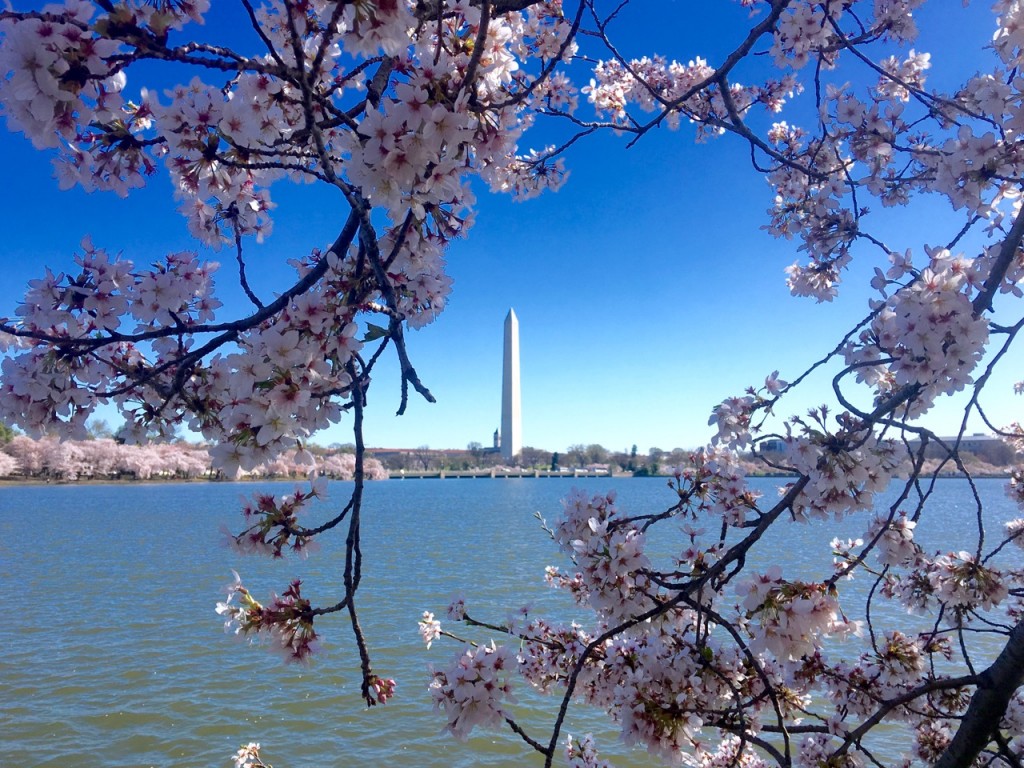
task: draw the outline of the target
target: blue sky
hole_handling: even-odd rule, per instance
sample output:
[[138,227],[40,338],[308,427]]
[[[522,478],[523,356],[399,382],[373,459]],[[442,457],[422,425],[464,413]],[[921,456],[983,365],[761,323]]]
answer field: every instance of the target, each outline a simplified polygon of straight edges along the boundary
[[[477,223],[466,239],[452,246],[447,259],[456,285],[448,308],[434,324],[408,335],[410,356],[438,403],[412,399],[406,416],[394,418],[399,401],[397,367],[389,361],[376,374],[365,426],[367,443],[373,446],[459,448],[474,440],[487,444],[499,421],[502,329],[506,311],[513,306],[520,319],[524,444],[557,451],[573,443],[599,442],[611,449],[695,447],[711,437],[707,422],[712,406],[777,369],[790,380],[834,345],[843,332],[867,313],[865,282],[877,258],[872,252],[854,266],[840,299],[828,306],[789,297],[782,270],[797,258],[796,243],[775,240],[761,230],[772,195],[762,176],[750,167],[746,148],[730,137],[696,146],[686,125],[677,132],[656,130],[627,151],[625,139],[607,133],[582,142],[566,157],[572,174],[562,191],[520,204],[478,189]],[[170,184],[163,175],[125,201],[111,195],[58,192],[47,159],[20,136],[0,132],[0,148],[7,172],[2,209],[4,238],[0,245],[0,314],[10,314],[27,281],[47,266],[65,268],[83,234],[91,234],[96,244],[143,263],[171,250],[196,249],[172,203]],[[661,53],[684,61],[702,54],[714,64],[744,33],[727,25],[747,18],[734,2],[694,4],[648,0],[619,28],[625,54]],[[250,247],[252,280],[269,295],[280,276],[279,263],[332,240],[344,213],[337,199],[314,190],[276,185],[275,233],[262,248]],[[983,8],[962,9],[960,2],[942,2],[921,24],[936,46],[918,45],[933,52],[936,84],[977,65],[970,57],[991,35],[992,24]],[[893,245],[903,248],[946,242],[956,227],[938,201],[927,201],[910,215],[889,216],[883,226]],[[988,407],[998,425],[1017,418],[1011,383],[1021,371],[1020,353],[989,386]],[[829,398],[830,375],[813,378],[783,409],[797,414]],[[938,406],[927,422],[944,434],[954,431],[960,420],[953,406]],[[323,443],[350,441],[346,423],[319,438]],[[232,252],[211,256],[225,265],[219,284],[230,282]],[[541,125],[538,137],[523,146],[544,144],[547,128]],[[143,83],[129,73],[129,93]],[[652,8],[667,16],[649,25]],[[206,32],[215,36],[217,19],[211,19]],[[694,7],[709,18],[694,19]]]

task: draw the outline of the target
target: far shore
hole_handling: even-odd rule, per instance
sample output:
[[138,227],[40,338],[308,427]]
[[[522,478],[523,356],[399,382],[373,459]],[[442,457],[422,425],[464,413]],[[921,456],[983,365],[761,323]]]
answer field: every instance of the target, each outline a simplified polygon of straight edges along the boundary
[[[190,478],[178,477],[154,477],[145,479],[127,478],[84,478],[73,480],[54,478],[24,477],[10,477],[0,478],[0,488],[22,486],[77,486],[194,484],[205,483],[299,483],[306,482],[308,478],[243,476],[235,479],[207,477]],[[439,472],[435,471],[419,471],[393,472],[387,480],[416,480],[525,479],[568,479],[572,480],[635,479],[631,473],[601,474],[582,471],[575,474],[570,472],[535,475],[535,470],[499,472],[492,476],[489,470],[469,475],[464,471]],[[975,479],[1008,479],[1011,471],[1007,468],[999,471],[971,474]],[[789,478],[798,476],[793,473],[774,472],[770,473],[748,473],[749,478]],[[640,475],[636,479],[669,479],[671,475]],[[956,473],[940,473],[937,478],[944,479],[963,477]],[[350,483],[352,479],[327,478]]]

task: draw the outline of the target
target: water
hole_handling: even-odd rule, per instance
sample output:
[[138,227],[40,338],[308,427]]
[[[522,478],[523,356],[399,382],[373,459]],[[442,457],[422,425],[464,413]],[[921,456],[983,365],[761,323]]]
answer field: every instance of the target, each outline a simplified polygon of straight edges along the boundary
[[[304,592],[317,604],[330,604],[340,595],[340,536],[335,536],[307,561],[243,558],[220,545],[219,526],[239,527],[238,496],[261,489],[287,493],[288,484],[202,484],[0,487],[0,606],[0,765],[11,768],[35,766],[227,766],[237,746],[254,739],[263,743],[265,758],[280,768],[361,764],[395,766],[503,766],[539,763],[514,735],[485,733],[461,745],[440,732],[444,721],[430,709],[427,664],[445,665],[455,646],[444,639],[426,652],[415,628],[423,609],[442,615],[453,593],[463,591],[473,616],[499,621],[526,601],[542,612],[570,612],[562,597],[543,586],[543,566],[562,562],[533,515],[537,510],[552,520],[573,484],[596,493],[615,487],[622,507],[636,512],[665,508],[673,500],[662,479],[505,480],[390,481],[367,486],[363,527],[364,577],[358,604],[377,673],[399,679],[398,697],[386,706],[364,709],[359,700],[358,662],[344,618],[322,619],[323,650],[310,667],[285,666],[274,656],[224,634],[213,607],[235,567],[258,598],[284,589],[292,578],[304,578]],[[765,541],[754,559],[827,572],[831,560],[826,543],[834,536],[859,535],[863,524],[845,521],[841,525],[787,526]],[[966,483],[942,480],[931,525],[922,526],[921,537],[936,548],[970,533],[973,517]],[[594,730],[620,766],[652,765],[652,759],[615,743],[615,729],[596,716],[581,713],[568,729],[575,734]],[[519,713],[542,741],[558,702],[522,691]],[[1018,516],[1002,492],[1002,480],[980,481],[994,520]],[[336,483],[329,504],[343,502],[347,485]],[[771,495],[777,482],[765,480],[761,487]]]

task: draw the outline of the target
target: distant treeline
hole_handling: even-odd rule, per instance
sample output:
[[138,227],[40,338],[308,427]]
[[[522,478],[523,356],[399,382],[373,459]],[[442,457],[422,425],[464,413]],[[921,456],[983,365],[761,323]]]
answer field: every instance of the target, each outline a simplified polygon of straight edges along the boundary
[[405,449],[368,449],[368,453],[380,460],[389,471],[460,471],[491,468],[509,465],[516,468],[545,470],[576,469],[604,470],[612,474],[627,473],[654,474],[684,462],[691,451],[677,447],[669,452],[653,446],[645,453],[639,452],[636,445],[621,451],[610,450],[599,444],[575,444],[560,452],[524,446],[512,462],[507,462],[496,449],[484,447],[481,443],[473,442],[464,449],[433,449],[428,446]]
[[[635,445],[623,451],[610,450],[599,444],[573,444],[561,453],[525,446],[510,463],[495,449],[473,442],[464,449],[433,449],[428,446],[402,449],[368,448],[368,453],[381,461],[390,472],[409,471],[431,472],[475,470],[508,466],[516,468],[548,470],[571,469],[603,470],[613,475],[622,473],[644,476],[670,473],[676,467],[687,462],[692,450],[677,447],[668,452],[654,446],[641,453]],[[982,474],[1005,474],[1003,469],[1017,460],[1014,449],[1003,441],[987,436],[973,436],[964,439],[960,447],[959,457]],[[767,463],[751,453],[739,456],[739,463],[747,474],[773,474],[780,471],[774,464],[780,462],[784,446],[781,440],[770,440],[760,444],[757,449],[772,461]],[[926,458],[933,462],[946,457],[941,445],[933,442],[926,452]]]

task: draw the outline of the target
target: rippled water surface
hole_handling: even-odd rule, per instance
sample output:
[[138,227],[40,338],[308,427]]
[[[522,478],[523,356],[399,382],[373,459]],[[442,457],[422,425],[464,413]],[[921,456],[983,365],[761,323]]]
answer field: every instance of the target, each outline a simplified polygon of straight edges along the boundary
[[[553,519],[574,481],[557,479],[385,481],[367,487],[363,531],[365,560],[360,610],[378,673],[399,679],[398,697],[385,707],[361,708],[358,695],[357,661],[344,620],[331,618],[322,622],[323,650],[310,667],[284,666],[276,657],[226,636],[213,608],[236,568],[258,598],[283,589],[297,576],[314,603],[329,604],[340,594],[341,536],[305,561],[243,558],[220,545],[219,526],[239,527],[238,497],[264,488],[283,494],[289,485],[217,484],[0,487],[0,650],[0,766],[230,766],[229,756],[242,742],[260,740],[266,758],[280,768],[311,766],[511,766],[537,763],[514,736],[485,734],[460,745],[440,733],[443,722],[429,707],[427,664],[444,664],[455,647],[442,641],[426,652],[415,628],[423,609],[441,615],[454,592],[464,591],[473,615],[499,621],[524,602],[563,614],[570,609],[543,584],[543,567],[561,561],[533,513]],[[860,535],[864,523],[787,526],[764,543],[755,557],[762,562],[819,563],[823,573],[830,561],[827,543],[833,536]],[[920,532],[926,542],[953,549],[975,520],[966,483],[941,481],[935,520]],[[621,506],[633,512],[666,508],[673,500],[663,480],[575,480],[589,492],[617,489]],[[654,764],[646,755],[615,744],[614,730],[585,713],[569,730],[598,732],[621,766]],[[523,721],[538,728],[551,721],[557,702],[526,693],[519,694]],[[995,521],[1015,516],[998,480],[979,483]],[[338,482],[327,505],[344,503],[347,486]],[[761,488],[773,495],[777,482],[765,480]]]

